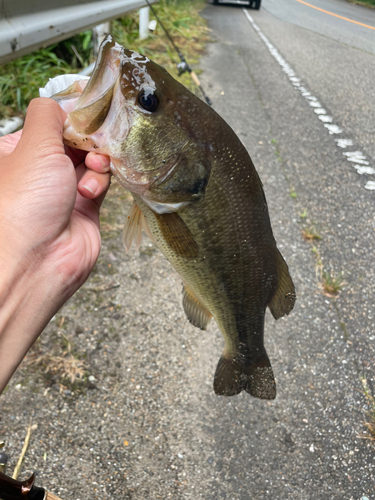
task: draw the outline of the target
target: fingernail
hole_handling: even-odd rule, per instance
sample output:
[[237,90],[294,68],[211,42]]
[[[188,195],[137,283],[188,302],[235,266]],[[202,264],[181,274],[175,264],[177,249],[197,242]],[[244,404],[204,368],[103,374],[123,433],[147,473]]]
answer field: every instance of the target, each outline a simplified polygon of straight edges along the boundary
[[92,178],[87,180],[83,187],[93,194],[95,195],[96,192],[99,186],[98,182],[94,179]]
[[103,172],[108,172],[110,170],[109,159],[107,156],[105,159],[101,156],[100,155],[100,160],[102,164],[103,170]]

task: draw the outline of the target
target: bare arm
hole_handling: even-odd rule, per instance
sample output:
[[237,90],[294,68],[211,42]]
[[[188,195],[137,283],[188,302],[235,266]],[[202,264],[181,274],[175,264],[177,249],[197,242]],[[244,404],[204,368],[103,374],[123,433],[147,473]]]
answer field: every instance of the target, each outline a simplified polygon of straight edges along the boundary
[[0,139],[0,394],[29,349],[51,318],[70,296],[84,283],[94,266],[100,251],[99,210],[109,184],[109,159],[104,156],[65,149],[62,140],[62,131],[65,114],[53,100],[42,98],[31,101],[23,131]]

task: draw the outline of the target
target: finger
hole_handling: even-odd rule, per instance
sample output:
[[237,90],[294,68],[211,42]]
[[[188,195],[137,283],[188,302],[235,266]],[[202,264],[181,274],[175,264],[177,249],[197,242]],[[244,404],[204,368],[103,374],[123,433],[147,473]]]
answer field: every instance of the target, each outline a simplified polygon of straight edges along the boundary
[[88,199],[93,199],[98,197],[108,189],[110,182],[110,173],[100,174],[91,170],[87,170],[83,176],[78,183],[78,190],[80,194],[84,197]]
[[105,190],[101,195],[96,198],[92,199],[88,199],[84,197],[78,192],[76,197],[75,210],[85,216],[92,220],[97,226],[99,229],[99,211],[103,201],[108,191],[109,190]]
[[16,149],[28,151],[28,155],[39,157],[48,154],[60,153],[64,154],[64,148],[62,138],[63,125],[66,117],[66,114],[54,100],[47,98],[38,98],[31,101],[28,108],[22,135]]
[[109,172],[110,168],[110,158],[106,155],[99,154],[94,152],[89,152],[86,157],[85,161],[86,167],[90,169],[99,173],[104,173]]
[[69,146],[65,146],[65,151],[66,155],[70,158],[75,167],[79,165],[81,163],[85,161],[85,158],[87,154],[87,151],[80,150],[73,148]]

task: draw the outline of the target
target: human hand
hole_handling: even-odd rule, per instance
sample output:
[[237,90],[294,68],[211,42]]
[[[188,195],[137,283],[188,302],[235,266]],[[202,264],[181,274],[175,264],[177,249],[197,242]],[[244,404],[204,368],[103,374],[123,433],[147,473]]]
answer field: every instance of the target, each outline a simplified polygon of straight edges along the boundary
[[[62,130],[65,114],[55,102],[44,98],[31,101],[23,131],[0,139],[0,211],[2,218],[0,225],[0,236],[5,234],[1,232],[5,225],[8,234],[5,239],[12,253],[19,261],[28,256],[34,260],[35,254],[57,264],[60,272],[71,274],[77,282],[70,285],[79,287],[92,269],[100,250],[99,209],[109,185],[109,160],[106,156],[74,150],[64,147],[62,141]],[[84,159],[86,164],[91,170],[86,169]]]
[[[104,156],[65,148],[62,141],[62,132],[65,114],[52,99],[36,99],[30,103],[23,131],[0,139],[0,363],[3,372],[8,367],[7,376],[9,377],[49,320],[61,306],[85,281],[93,268],[100,251],[99,209],[109,185],[109,159]],[[0,374],[0,392],[2,387]]]

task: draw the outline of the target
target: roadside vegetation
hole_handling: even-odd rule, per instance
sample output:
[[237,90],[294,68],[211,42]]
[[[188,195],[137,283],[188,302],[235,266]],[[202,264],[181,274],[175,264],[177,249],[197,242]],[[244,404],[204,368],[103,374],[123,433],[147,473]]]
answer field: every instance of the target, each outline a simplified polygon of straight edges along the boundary
[[374,9],[375,9],[375,0],[347,0],[348,2],[353,3],[364,6]]
[[363,392],[365,396],[368,408],[368,411],[366,411],[366,419],[364,424],[368,433],[358,436],[364,439],[368,439],[375,442],[375,399],[370,389],[367,379],[364,376],[361,380],[363,388]]
[[[324,263],[320,254],[319,245],[322,239],[320,232],[318,230],[316,222],[310,217],[306,209],[304,209],[299,213],[301,224],[301,232],[303,239],[311,244],[311,249],[314,255],[316,263],[316,275],[319,288],[323,294],[331,298],[335,298],[341,291],[345,284],[342,272],[338,273],[331,269]],[[289,187],[289,196],[298,203],[298,194],[290,179],[288,179]],[[275,155],[282,164],[283,160],[280,153],[278,142],[274,137],[269,142],[275,146]],[[340,321],[346,338],[347,334],[345,324]]]
[[67,40],[24,56],[8,63],[0,67],[0,118],[7,118],[11,116],[23,116],[31,99],[39,96],[39,88],[45,86],[49,79],[58,75],[77,72],[89,64],[93,46],[91,31],[88,31]]
[[302,237],[307,241],[312,244],[311,248],[316,261],[316,276],[323,294],[332,298],[336,297],[342,289],[345,284],[342,273],[335,273],[332,269],[327,269],[322,260],[319,249],[319,242],[323,239],[319,232],[314,221],[310,220],[307,211],[303,210],[300,214],[302,224],[301,229]]
[[[206,0],[162,0],[152,6],[170,34],[174,42],[186,59],[190,66],[196,65],[204,52],[205,46],[210,39],[205,20],[198,14],[206,4]],[[139,17],[136,12],[128,16],[112,22],[112,32],[117,42],[126,47],[148,57],[164,67],[176,78],[191,90],[195,90],[195,86],[192,82],[190,75],[186,73],[179,77],[176,65],[180,61],[177,54],[158,23],[156,29],[146,40],[139,40],[138,36],[139,24]],[[155,18],[150,11],[150,20]],[[195,67],[194,72],[199,73]]]
[[[91,31],[86,31],[67,40],[32,53],[8,63],[0,67],[0,119],[12,116],[23,116],[31,99],[38,96],[39,88],[44,86],[49,79],[61,74],[78,72],[88,65],[93,61],[93,40]],[[153,6],[158,15],[190,65],[196,64],[203,53],[205,45],[209,39],[209,33],[204,20],[199,15],[199,11],[205,6],[205,0],[162,0]],[[159,24],[146,40],[139,40],[139,14],[135,12],[112,22],[112,33],[118,43],[149,57],[166,68],[170,73],[184,84],[194,91],[195,87],[189,75],[185,73],[179,79],[176,64],[179,60]],[[154,19],[151,11],[149,19]]]

